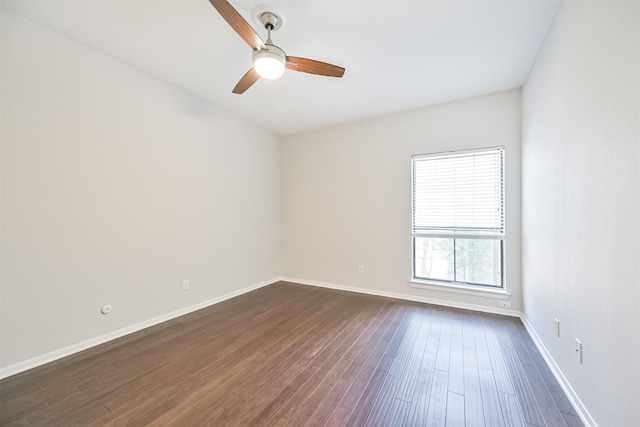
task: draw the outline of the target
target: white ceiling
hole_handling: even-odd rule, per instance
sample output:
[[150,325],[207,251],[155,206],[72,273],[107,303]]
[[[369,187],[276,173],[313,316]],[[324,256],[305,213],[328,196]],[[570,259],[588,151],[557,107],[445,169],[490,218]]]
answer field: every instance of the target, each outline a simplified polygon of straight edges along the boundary
[[284,27],[273,34],[273,41],[290,55],[311,58],[346,67],[343,79],[317,76],[290,71],[277,81],[260,80],[243,95],[232,94],[231,90],[251,65],[251,50],[220,16],[207,0],[21,0],[2,0],[4,7],[34,22],[151,75],[198,95],[280,135],[287,135],[347,122],[404,111],[453,100],[520,87],[524,81],[558,6],[558,1],[533,0],[469,1],[447,0],[435,1],[421,0],[229,0],[265,40],[267,35],[252,17],[253,11],[265,4],[284,17]]

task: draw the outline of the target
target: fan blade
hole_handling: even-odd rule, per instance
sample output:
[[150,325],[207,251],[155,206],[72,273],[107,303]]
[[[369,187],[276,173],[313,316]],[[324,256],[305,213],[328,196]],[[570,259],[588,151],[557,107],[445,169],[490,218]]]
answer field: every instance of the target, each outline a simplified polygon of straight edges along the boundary
[[254,50],[261,50],[266,48],[264,42],[242,16],[225,0],[210,0],[210,2],[213,6],[242,39]]
[[260,77],[253,67],[240,79],[240,80],[234,88],[232,92],[236,94],[242,94],[248,89],[256,82],[258,81]]
[[286,68],[296,71],[319,75],[334,77],[342,77],[345,71],[346,70],[342,67],[310,59],[297,57],[287,56],[287,63]]

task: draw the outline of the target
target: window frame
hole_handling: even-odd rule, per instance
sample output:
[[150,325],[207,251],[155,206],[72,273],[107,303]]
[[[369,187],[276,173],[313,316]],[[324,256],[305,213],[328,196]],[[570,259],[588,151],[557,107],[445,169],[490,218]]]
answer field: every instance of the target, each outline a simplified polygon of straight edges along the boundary
[[[411,278],[411,282],[417,284],[443,286],[448,288],[469,289],[475,291],[486,291],[494,293],[504,293],[506,289],[505,283],[506,277],[505,247],[506,233],[506,184],[505,180],[506,158],[506,150],[504,145],[483,148],[464,150],[454,150],[450,151],[415,155],[411,155]],[[416,160],[428,158],[450,158],[476,154],[489,153],[493,151],[500,151],[500,194],[501,216],[501,230],[496,233],[470,233],[440,230],[431,232],[425,231],[416,231],[415,221],[416,217],[415,204],[416,183],[415,166]],[[456,280],[455,260],[453,270],[454,280],[418,277],[416,273],[416,237],[451,239],[454,244],[454,260],[455,256],[455,239],[479,239],[497,241],[500,246],[499,255],[500,271],[499,284],[497,285]]]

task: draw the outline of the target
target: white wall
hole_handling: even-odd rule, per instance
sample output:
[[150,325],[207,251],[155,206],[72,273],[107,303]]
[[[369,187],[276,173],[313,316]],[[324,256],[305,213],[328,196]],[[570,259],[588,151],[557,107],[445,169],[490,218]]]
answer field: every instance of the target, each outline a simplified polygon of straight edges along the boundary
[[[523,282],[525,314],[541,340],[593,422],[601,426],[629,427],[638,425],[640,417],[640,166],[640,4],[636,2],[566,2],[561,7],[542,47],[523,92]],[[583,341],[584,363],[580,365],[574,358],[574,336]],[[561,337],[554,335],[554,317],[561,321]]]
[[[521,298],[520,291],[520,166],[521,106],[520,91],[514,90],[284,138],[282,144],[282,272],[285,277],[312,282],[352,287],[362,290],[400,294],[478,308],[498,309],[496,299],[412,288],[409,282],[411,275],[411,190],[410,163],[411,155],[501,145],[506,145],[506,229],[506,287],[512,294],[512,308],[519,311]],[[364,266],[365,273],[356,272],[359,264]]]
[[[2,23],[2,54],[1,263],[1,367],[7,367],[231,292],[277,278],[280,270],[280,139],[217,107],[4,11]],[[113,304],[113,312],[107,316],[99,314],[102,304]],[[182,291],[182,279],[190,279],[191,291]]]

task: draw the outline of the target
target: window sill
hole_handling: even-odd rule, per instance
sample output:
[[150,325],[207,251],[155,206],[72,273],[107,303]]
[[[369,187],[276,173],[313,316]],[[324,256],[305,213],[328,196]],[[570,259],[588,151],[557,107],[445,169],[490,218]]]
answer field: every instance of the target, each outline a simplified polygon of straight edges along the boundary
[[504,300],[510,298],[511,294],[507,292],[502,288],[495,289],[487,288],[482,288],[474,286],[469,286],[453,284],[445,284],[437,282],[417,279],[411,279],[410,282],[411,286],[415,288],[431,290],[441,292],[461,294],[495,299]]

